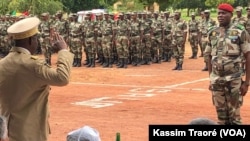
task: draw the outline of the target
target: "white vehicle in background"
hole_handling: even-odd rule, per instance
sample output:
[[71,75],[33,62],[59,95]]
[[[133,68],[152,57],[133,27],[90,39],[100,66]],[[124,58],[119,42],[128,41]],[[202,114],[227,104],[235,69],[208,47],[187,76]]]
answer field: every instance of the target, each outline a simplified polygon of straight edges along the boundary
[[93,14],[92,17],[93,15],[95,20],[95,15],[98,14],[102,14],[107,13],[107,10],[105,9],[91,9],[93,10],[79,11],[77,12],[78,18],[78,22],[80,22],[80,23],[85,20],[85,16],[88,14]]

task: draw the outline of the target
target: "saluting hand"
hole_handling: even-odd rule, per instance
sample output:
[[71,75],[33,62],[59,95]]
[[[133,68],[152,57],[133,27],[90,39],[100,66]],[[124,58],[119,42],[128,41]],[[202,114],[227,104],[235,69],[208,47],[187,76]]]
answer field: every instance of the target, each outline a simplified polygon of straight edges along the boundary
[[63,37],[61,36],[56,32],[55,32],[53,36],[53,41],[52,45],[56,52],[57,52],[63,49],[68,49],[68,47]]

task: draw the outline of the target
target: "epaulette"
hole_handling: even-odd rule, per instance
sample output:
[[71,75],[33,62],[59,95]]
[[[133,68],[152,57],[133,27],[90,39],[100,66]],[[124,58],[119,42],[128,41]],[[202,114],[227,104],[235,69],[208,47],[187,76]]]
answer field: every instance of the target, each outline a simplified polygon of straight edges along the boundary
[[237,24],[236,27],[241,30],[244,30],[245,28],[243,25],[239,24]]
[[34,60],[36,60],[40,57],[36,56],[31,56],[30,58]]

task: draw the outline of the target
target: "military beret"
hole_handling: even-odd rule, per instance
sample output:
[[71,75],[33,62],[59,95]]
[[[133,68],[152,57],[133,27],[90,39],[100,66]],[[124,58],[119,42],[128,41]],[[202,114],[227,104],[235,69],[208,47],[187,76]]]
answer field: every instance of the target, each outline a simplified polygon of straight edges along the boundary
[[230,4],[226,3],[223,3],[219,5],[218,8],[220,10],[228,11],[229,12],[233,12],[234,9],[233,8]]
[[32,36],[38,33],[38,25],[40,24],[40,20],[36,17],[28,17],[30,18],[26,18],[19,21],[10,26],[7,30],[8,34],[14,39],[24,39]]

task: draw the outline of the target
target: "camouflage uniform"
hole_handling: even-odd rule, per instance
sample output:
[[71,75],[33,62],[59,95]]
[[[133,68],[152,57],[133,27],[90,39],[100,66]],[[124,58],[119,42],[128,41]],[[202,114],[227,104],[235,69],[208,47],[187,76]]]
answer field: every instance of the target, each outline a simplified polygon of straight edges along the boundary
[[48,18],[49,18],[49,14],[48,13],[44,13],[40,16],[42,16],[42,20],[40,26],[39,25],[40,35],[40,41],[42,52],[43,53],[47,64],[51,65],[52,48],[51,45],[51,36],[52,36],[50,32],[51,28],[50,25],[51,27],[51,25]]
[[199,25],[199,21],[195,19],[195,13],[192,13],[192,18],[193,19],[189,20],[188,24],[189,34],[189,39],[188,37],[191,46],[192,52],[192,56],[188,58],[191,59],[195,59],[197,58],[198,48],[198,35],[199,31],[198,27]]
[[120,68],[127,68],[128,59],[129,53],[129,46],[128,33],[128,29],[127,24],[125,20],[121,20],[118,22],[117,37],[116,42],[116,46],[118,57],[119,62],[117,67]]
[[167,11],[168,12],[164,13],[165,21],[163,26],[164,26],[163,30],[164,28],[163,43],[163,61],[166,62],[170,62],[172,57],[172,31],[171,33],[172,29],[173,25],[172,26],[173,20],[169,18],[169,14],[171,14]]
[[78,22],[77,21],[77,15],[75,14],[73,14],[73,20],[69,25],[69,36],[68,38],[70,50],[74,55],[73,67],[79,67],[81,66],[82,56],[82,27],[80,23]]
[[102,47],[103,51],[104,59],[103,67],[105,68],[108,67],[112,67],[113,61],[113,56],[114,58],[113,53],[113,27],[112,20],[108,19],[107,19],[102,26],[101,30],[102,32]]
[[185,49],[185,45],[187,34],[187,24],[185,20],[180,19],[181,14],[179,13],[181,12],[176,12],[175,14],[175,18],[178,18],[173,21],[173,49],[174,57],[176,61],[176,66],[172,69],[175,70],[182,70],[183,61],[184,57]]
[[[210,17],[210,12],[209,10],[205,10],[204,12],[207,17],[204,17],[206,18],[202,21],[201,26],[199,32],[200,30],[199,36],[201,36],[201,47],[202,45],[201,49],[203,50],[201,50],[203,53],[206,47],[208,42],[207,39],[207,35],[208,29],[214,26],[215,26],[216,22],[212,19]],[[206,57],[204,57],[205,67],[201,70],[203,71],[207,71],[208,69],[207,65],[209,64],[207,64],[208,60],[207,62],[208,58]]]
[[9,21],[7,21],[8,19],[7,17],[9,16],[4,16],[6,17],[3,17],[1,22],[0,23],[0,58],[3,57],[4,57],[8,54],[11,47],[10,41],[9,41],[7,32],[7,28],[11,25]]
[[90,21],[87,23],[87,27],[84,30],[84,44],[87,60],[87,67],[95,67],[95,58],[97,50],[96,37],[97,29],[95,27],[94,21]]
[[141,36],[142,55],[143,55],[142,58],[143,59],[141,63],[142,64],[150,65],[151,63],[151,53],[152,43],[151,39],[152,35],[151,29],[152,21],[151,19],[147,19],[146,14],[143,14],[143,18],[140,22],[141,24],[140,28]]
[[163,41],[163,33],[165,26],[164,28],[164,24],[163,20],[159,19],[158,18],[158,13],[155,13],[155,18],[151,27],[152,29],[152,34],[151,38],[152,42],[152,58],[154,63],[161,63],[161,62],[163,51],[162,45]]
[[232,23],[236,25],[240,24],[245,27],[246,27],[246,21],[247,21],[246,17],[243,17],[242,14],[242,8],[241,7],[237,7],[236,10],[237,13],[236,18],[235,16],[232,20]]
[[141,57],[141,47],[140,45],[141,41],[140,32],[139,23],[136,17],[135,13],[131,14],[132,18],[130,22],[129,35],[130,35],[129,39],[130,37],[130,59],[133,66],[138,66],[140,65]]
[[243,69],[242,63],[243,59],[243,54],[250,51],[249,34],[245,31],[243,26],[230,24],[228,29],[223,28],[225,27],[216,27],[209,32],[208,37],[208,44],[205,50],[204,56],[211,56],[211,63],[212,71],[210,75],[210,83],[212,87],[212,93],[213,103],[216,109],[218,118],[220,124],[241,124],[240,108],[243,102],[243,97],[240,93],[240,88],[242,83]]

